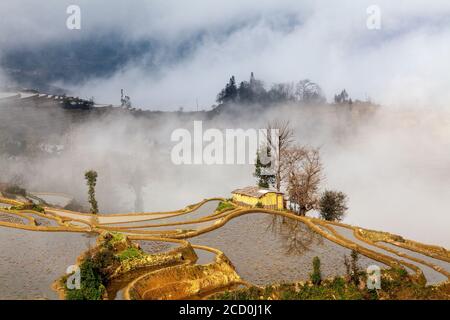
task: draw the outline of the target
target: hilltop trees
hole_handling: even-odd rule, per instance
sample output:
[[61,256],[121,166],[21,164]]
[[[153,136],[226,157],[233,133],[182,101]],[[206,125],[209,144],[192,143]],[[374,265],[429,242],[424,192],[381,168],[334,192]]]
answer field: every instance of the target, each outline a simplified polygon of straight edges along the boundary
[[298,82],[296,86],[296,90],[295,95],[296,93],[297,100],[305,104],[311,104],[315,103],[317,104],[326,102],[326,100],[323,94],[322,90],[319,85],[307,79]]
[[346,206],[347,198],[345,194],[341,192],[335,191],[326,190],[322,195],[319,202],[319,209],[321,218],[328,221],[341,221],[343,218],[348,207]]
[[352,104],[352,100],[349,96],[346,90],[344,89],[343,89],[340,94],[336,94],[334,98],[334,102],[337,104],[345,104],[347,103]]
[[98,204],[96,200],[95,193],[95,189],[98,175],[96,171],[90,170],[85,173],[85,178],[87,182],[88,190],[88,195],[89,199],[88,200],[91,206],[91,213],[96,214],[98,213]]
[[319,85],[307,79],[299,81],[298,83],[276,83],[271,86],[270,90],[266,90],[264,83],[256,78],[252,71],[249,81],[242,81],[237,86],[235,77],[233,75],[226,85],[217,96],[217,102],[221,104],[233,103],[248,104],[257,104],[264,105],[282,103],[313,104],[317,104],[324,103],[326,100]]
[[238,95],[238,90],[236,84],[235,78],[233,75],[223,90],[218,94],[217,98],[217,102],[220,103],[225,103],[236,102]]

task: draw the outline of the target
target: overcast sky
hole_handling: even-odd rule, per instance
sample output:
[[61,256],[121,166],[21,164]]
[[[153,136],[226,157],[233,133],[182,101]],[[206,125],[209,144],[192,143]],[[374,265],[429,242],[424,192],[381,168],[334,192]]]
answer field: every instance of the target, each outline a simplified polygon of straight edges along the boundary
[[[308,78],[320,84],[330,99],[338,91],[346,87],[352,97],[362,99],[369,97],[382,104],[395,106],[446,107],[450,97],[448,86],[450,82],[450,4],[449,0],[360,1],[239,0],[215,1],[202,0],[180,1],[175,0],[115,2],[104,0],[75,1],[57,0],[36,1],[30,0],[1,0],[0,5],[0,52],[12,48],[57,43],[106,34],[121,34],[131,41],[146,39],[159,42],[167,52],[159,52],[160,57],[179,49],[180,42],[189,46],[189,54],[169,63],[162,58],[157,70],[151,72],[141,67],[146,59],[156,59],[152,51],[141,61],[128,64],[113,76],[106,79],[92,79],[80,86],[61,84],[86,97],[94,96],[98,102],[117,103],[119,88],[125,88],[136,105],[151,108],[176,109],[180,106],[194,108],[197,98],[201,107],[207,108],[213,104],[217,93],[232,74],[239,80],[246,80],[252,71],[269,86],[274,82],[288,82]],[[81,30],[68,31],[66,25],[68,4],[78,4],[81,9]],[[381,30],[369,30],[366,25],[369,16],[365,10],[374,3],[381,9]]]

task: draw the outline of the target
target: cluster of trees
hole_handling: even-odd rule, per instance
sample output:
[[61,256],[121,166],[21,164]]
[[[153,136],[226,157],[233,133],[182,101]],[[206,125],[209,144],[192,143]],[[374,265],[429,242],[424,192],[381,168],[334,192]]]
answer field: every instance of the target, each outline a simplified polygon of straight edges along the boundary
[[64,95],[63,98],[63,107],[67,109],[81,109],[86,110],[91,109],[94,105],[95,103],[93,98],[87,100],[76,97],[68,97]]
[[[317,83],[307,79],[299,81],[296,83],[274,83],[268,91],[266,88],[263,81],[256,79],[252,71],[249,81],[243,81],[238,84],[234,75],[230,77],[229,81],[219,93],[216,100],[220,104],[238,103],[241,104],[255,104],[266,105],[282,103],[294,103],[306,105],[321,104],[326,103],[326,99],[322,89]],[[342,91],[334,96],[334,103],[340,105],[347,104],[352,105],[353,102],[345,88]]]
[[335,95],[334,98],[334,102],[337,104],[353,104],[353,102],[346,90],[345,89],[341,91],[341,93]]
[[[263,148],[258,151],[255,166],[254,176],[257,178],[258,186],[262,188],[267,188],[272,187],[279,191],[283,190],[287,194],[290,206],[290,210],[299,215],[304,216],[311,210],[319,210],[322,217],[327,220],[342,220],[347,209],[346,202],[346,195],[341,192],[327,190],[320,194],[321,184],[324,178],[323,173],[323,168],[320,157],[320,153],[318,149],[307,146],[298,145],[294,143],[294,138],[293,131],[288,122],[273,121],[268,123],[267,128],[267,138]],[[273,132],[276,132],[276,137],[272,136]]]
[[132,108],[132,105],[130,96],[126,95],[124,95],[124,91],[125,90],[121,89],[121,107],[122,107],[129,110]]
[[257,104],[288,103],[317,104],[327,102],[319,85],[309,80],[302,80],[297,83],[281,83],[275,84],[267,91],[263,82],[255,78],[253,71],[249,81],[242,81],[238,85],[234,76],[231,77],[225,88],[221,90],[217,97],[217,102],[221,104],[233,103],[250,104]]

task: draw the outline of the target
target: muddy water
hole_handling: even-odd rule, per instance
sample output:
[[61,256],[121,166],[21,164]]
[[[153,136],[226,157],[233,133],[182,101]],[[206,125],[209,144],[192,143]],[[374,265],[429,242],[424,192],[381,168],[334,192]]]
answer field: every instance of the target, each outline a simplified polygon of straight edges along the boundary
[[[348,228],[337,226],[332,227],[341,235],[351,241],[359,245],[374,251],[394,258],[398,260],[403,260],[407,262],[420,268],[423,272],[428,284],[435,284],[447,280],[447,277],[431,268],[427,266],[408,259],[406,257],[402,257],[390,252],[369,244],[360,240],[354,236],[353,230]],[[412,269],[406,268],[411,274]],[[401,252],[401,250],[395,250]]]
[[77,233],[39,232],[27,231],[16,229],[0,227],[0,299],[58,299],[57,294],[50,288],[53,282],[65,273],[67,267],[75,263],[77,257],[91,245],[95,245],[95,237]]
[[[311,231],[305,224],[286,218],[259,213],[241,216],[233,219],[217,230],[189,239],[194,244],[203,244],[222,250],[231,261],[242,278],[257,285],[263,285],[280,282],[287,282],[309,280],[309,275],[312,271],[312,259],[317,255],[321,260],[322,276],[327,277],[345,274],[344,255],[350,256],[351,251],[336,244]],[[382,263],[360,256],[360,266],[364,268],[374,264],[384,267]]]

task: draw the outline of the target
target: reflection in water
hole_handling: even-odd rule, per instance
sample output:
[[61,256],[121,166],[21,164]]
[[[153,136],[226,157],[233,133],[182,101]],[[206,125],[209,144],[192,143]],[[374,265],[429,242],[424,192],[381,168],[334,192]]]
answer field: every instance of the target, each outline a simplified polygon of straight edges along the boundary
[[[320,257],[323,278],[339,275],[344,275],[346,271],[343,257],[351,254],[350,250],[332,242],[318,234],[317,235],[301,222],[297,222],[287,218],[273,221],[273,215],[258,213],[253,213],[234,218],[218,229],[188,239],[192,244],[205,245],[219,249],[228,257],[236,268],[238,274],[244,279],[256,285],[265,285],[280,282],[291,282],[309,279],[309,275],[312,271],[312,261],[315,256]],[[365,268],[370,265],[377,264],[383,268],[382,264],[362,256],[360,260],[361,267]]]
[[311,246],[322,245],[323,243],[323,238],[318,234],[314,232],[305,224],[297,220],[287,218],[283,216],[273,215],[267,229],[272,231],[283,239],[283,245],[286,249],[286,254],[291,255],[301,255],[310,250]]

